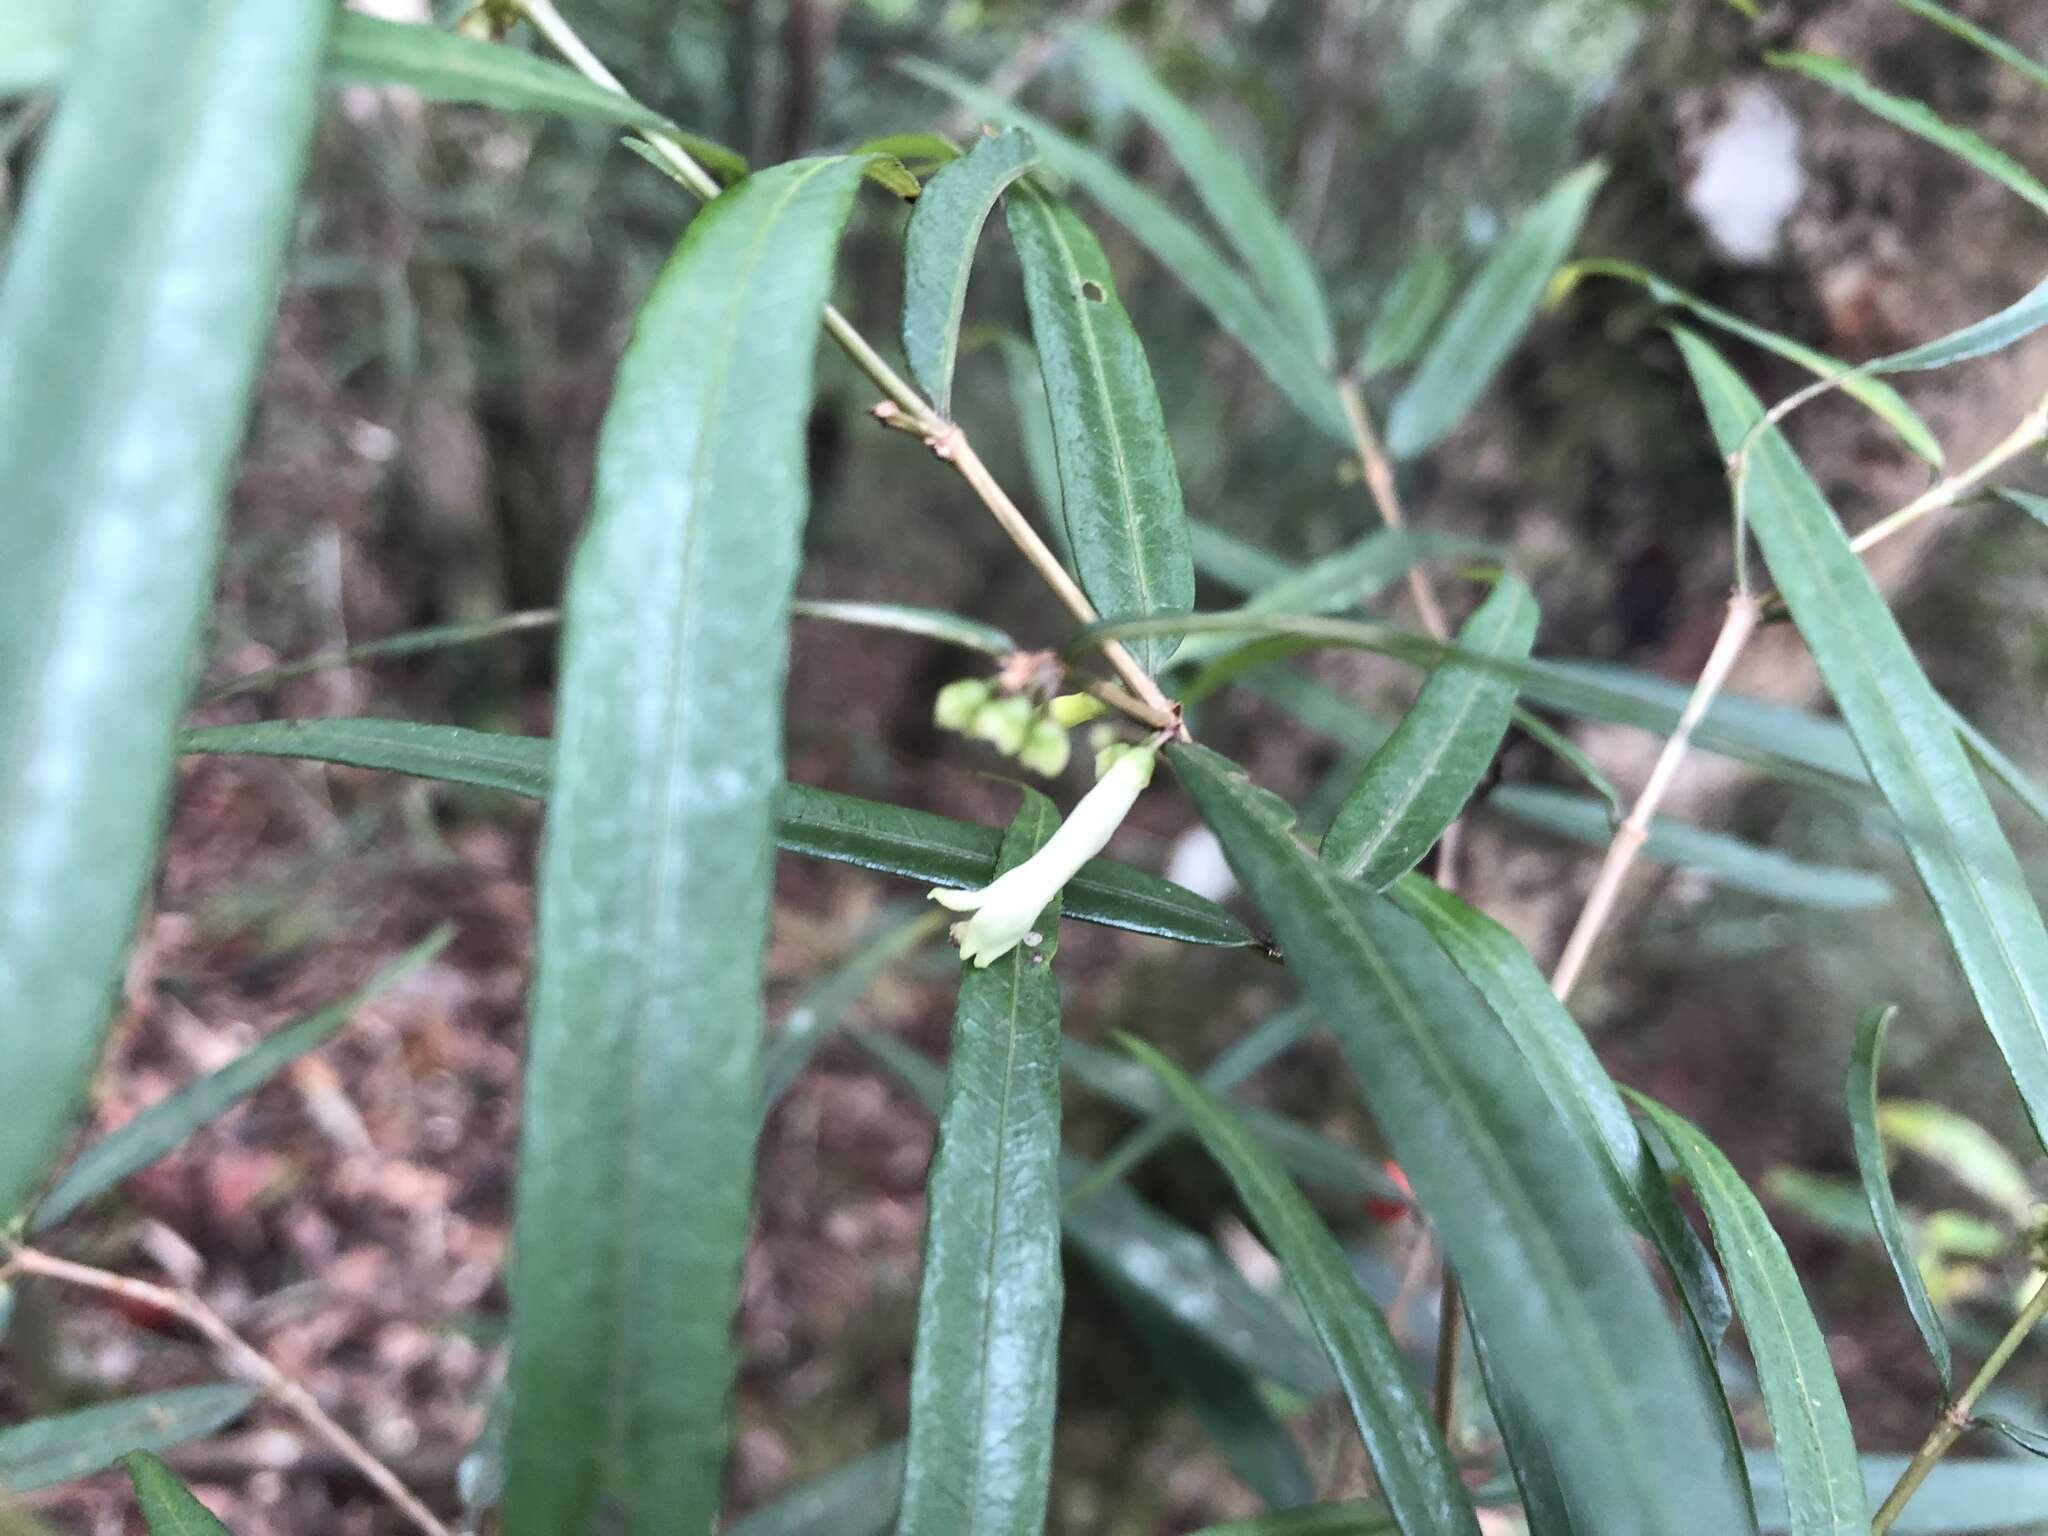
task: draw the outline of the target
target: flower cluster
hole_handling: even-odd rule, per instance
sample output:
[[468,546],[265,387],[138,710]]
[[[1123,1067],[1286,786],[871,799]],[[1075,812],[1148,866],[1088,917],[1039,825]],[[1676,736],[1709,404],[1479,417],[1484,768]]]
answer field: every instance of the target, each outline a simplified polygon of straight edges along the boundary
[[1051,778],[1064,771],[1072,756],[1067,727],[1099,711],[1100,706],[1082,694],[1055,698],[1042,706],[1026,693],[1003,693],[987,679],[963,679],[941,689],[935,701],[934,720],[938,726],[985,742],[1032,771]]

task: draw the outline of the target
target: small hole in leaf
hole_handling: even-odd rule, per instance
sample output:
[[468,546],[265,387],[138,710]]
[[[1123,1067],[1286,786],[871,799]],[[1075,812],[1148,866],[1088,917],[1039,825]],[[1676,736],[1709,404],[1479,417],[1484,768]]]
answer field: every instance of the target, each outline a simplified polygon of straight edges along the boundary
[[1092,280],[1084,280],[1081,286],[1081,292],[1089,302],[1100,303],[1107,297],[1101,285]]

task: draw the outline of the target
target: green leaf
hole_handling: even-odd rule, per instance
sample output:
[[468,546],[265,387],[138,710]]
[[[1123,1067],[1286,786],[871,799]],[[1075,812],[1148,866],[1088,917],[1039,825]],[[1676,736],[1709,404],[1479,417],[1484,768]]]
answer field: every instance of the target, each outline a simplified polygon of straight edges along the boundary
[[1765,57],[1772,66],[1797,72],[1829,88],[1886,121],[1930,143],[1994,179],[2042,212],[2048,212],[2048,189],[2015,159],[1973,132],[1947,122],[1923,102],[1884,91],[1870,84],[1854,67],[1840,59],[1800,52],[1769,52]]
[[[1081,585],[1098,608],[1107,615],[1144,616],[1185,613],[1193,608],[1195,583],[1185,512],[1164,419],[1142,344],[1116,293],[1113,274],[1093,234],[1070,209],[1026,182],[1014,186],[1004,205],[1019,260],[1056,444],[1066,541]],[[1164,638],[1133,647],[1141,666],[1156,673],[1176,647]]]
[[[1199,1081],[1212,1092],[1225,1094],[1300,1041],[1316,1021],[1312,1009],[1298,1004],[1271,1015],[1259,1025],[1235,1038],[1204,1071]],[[1108,1152],[1097,1165],[1093,1178],[1102,1182],[1125,1177],[1189,1125],[1183,1113],[1168,1101],[1139,1108],[1149,1118]],[[1084,1200],[1090,1191],[1078,1189],[1068,1195],[1074,1201]]]
[[10,512],[0,519],[0,1059],[0,1221],[17,1211],[60,1144],[99,1051],[143,892],[154,866],[171,776],[175,730],[210,597],[218,523],[269,325],[316,103],[316,80],[332,0],[205,0],[167,8],[150,0],[110,0],[92,9],[67,92],[39,154],[0,282],[0,448]]
[[[393,22],[345,9],[334,17],[326,53],[326,74],[339,81],[408,88],[436,103],[477,105],[504,111],[544,111],[568,118],[667,133],[676,138],[722,183],[732,185],[749,173],[746,159],[727,147],[683,130],[627,95],[587,80],[574,70],[511,46],[485,42],[434,26]],[[63,76],[88,7],[75,0],[10,0],[10,9],[26,7],[0,20],[0,92],[53,84]]]
[[1530,1536],[1593,1536],[1574,1519],[1558,1476],[1558,1470],[1533,1410],[1530,1395],[1499,1375],[1483,1338],[1470,1328],[1475,1363],[1510,1462]]
[[[1433,670],[1395,732],[1373,756],[1339,808],[1320,848],[1323,860],[1344,875],[1378,891],[1413,868],[1462,810],[1486,775],[1511,722],[1516,693],[1514,684],[1495,673],[1448,661]],[[1539,612],[1532,592],[1518,577],[1504,573],[1487,599],[1458,632],[1457,644],[1482,655],[1526,659],[1534,640]]]
[[1655,1245],[1673,1276],[1711,1361],[1732,1315],[1720,1274],[1682,1211],[1614,1085],[1583,1034],[1521,943],[1502,926],[1417,874],[1396,881],[1390,893],[1398,906],[1421,924],[1500,1020],[1560,1121],[1588,1152],[1602,1181],[1638,1232]]
[[1942,464],[1944,455],[1938,439],[1895,389],[1872,377],[1869,365],[1858,368],[1713,305],[1639,265],[1619,260],[1591,259],[1575,262],[1560,270],[1551,288],[1554,303],[1584,276],[1603,276],[1638,284],[1657,303],[1684,309],[1697,319],[1787,359],[1823,379],[1839,378],[1843,389],[1892,427],[1913,451],[1933,464]]
[[1212,1156],[1223,1167],[1271,1247],[1308,1314],[1339,1378],[1375,1471],[1379,1489],[1402,1529],[1414,1532],[1478,1532],[1478,1523],[1449,1455],[1383,1317],[1354,1274],[1342,1249],[1256,1136],[1239,1123],[1230,1109],[1146,1043],[1124,1036],[1122,1044],[1165,1084]]
[[1040,511],[1039,521],[1066,569],[1073,571],[1073,558],[1067,544],[1055,433],[1035,349],[1022,337],[1005,333],[999,340],[1008,387],[1017,419],[1019,443],[1034,496]]
[[979,138],[967,155],[948,164],[931,178],[908,222],[905,238],[901,336],[911,374],[943,415],[950,419],[952,386],[969,277],[985,221],[1004,190],[1039,159],[1028,135],[1014,128],[992,138]]
[[1016,640],[1001,628],[948,611],[905,604],[862,601],[799,599],[790,606],[794,618],[880,629],[936,640],[992,656],[1001,656],[1020,649]]
[[[1051,966],[1057,943],[1057,900],[1034,924],[1044,941],[1015,949],[991,965],[963,967],[937,1145],[928,1179],[925,1253],[911,1381],[909,1432],[899,1536],[1038,1536],[1044,1527],[1051,1468],[1057,1352],[1063,1296],[1060,1256],[1059,994]],[[1039,852],[1060,822],[1047,798],[1029,790],[1000,851],[999,875]]]
[[[182,752],[282,757],[337,763],[542,798],[549,794],[551,749],[548,740],[372,717],[273,721],[188,731],[178,743]],[[929,813],[787,783],[777,794],[777,842],[786,851],[954,888],[976,888],[989,882],[1001,836],[993,829]],[[1154,875],[1103,858],[1087,862],[1063,894],[1065,917],[1188,942],[1228,947],[1262,946],[1264,942],[1217,904]]]
[[[1823,496],[1779,431],[1761,433],[1751,451],[1748,488],[1750,521],[1788,608],[1888,804],[1973,992],[2011,1071],[2038,1135],[2048,1134],[2048,931],[2027,892],[2023,874],[1941,703]],[[1678,338],[1723,453],[1733,452],[1762,414],[1755,396],[1704,342],[1682,332]]]
[[733,1360],[730,1327],[747,1227],[757,1105],[762,963],[771,887],[788,612],[806,506],[804,440],[816,322],[863,164],[841,158],[797,161],[758,173],[699,212],[642,311],[604,422],[592,512],[568,581],[554,778],[537,890],[537,943],[516,1222],[507,1532],[527,1536],[608,1526],[622,1532],[707,1528],[719,1510]]
[[1686,1119],[1633,1091],[1629,1095],[1652,1122],[1691,1183],[1705,1213],[1750,1347],[1786,1486],[1794,1536],[1867,1536],[1870,1516],[1858,1467],[1854,1440],[1823,1337],[1811,1313],[1788,1255],[1757,1201],[1724,1156]]
[[1177,1325],[1151,1301],[1112,1281],[1111,1288],[1123,1303],[1133,1331],[1158,1370],[1216,1444],[1231,1468],[1270,1508],[1283,1509],[1313,1502],[1315,1486],[1292,1434],[1263,1399],[1250,1373]]
[[871,154],[863,160],[862,171],[866,179],[906,201],[920,201],[923,189],[918,179],[901,161],[890,155]]
[[876,931],[863,939],[853,954],[804,992],[763,1047],[761,1059],[761,1102],[764,1115],[784,1095],[822,1044],[832,1035],[842,1016],[892,963],[936,936],[945,923],[946,913],[926,906],[906,916],[901,907],[885,914]]
[[[1299,1394],[1316,1398],[1335,1385],[1319,1346],[1274,1301],[1250,1285],[1232,1263],[1210,1243],[1162,1215],[1121,1184],[1109,1184],[1082,1204],[1071,1197],[1090,1182],[1094,1169],[1084,1160],[1068,1153],[1061,1160],[1064,1235],[1088,1263],[1227,1357]],[[849,1031],[849,1037],[891,1072],[929,1111],[937,1115],[945,1092],[943,1071],[917,1051],[888,1036]]]
[[[1815,864],[1717,832],[1662,817],[1653,819],[1642,857],[1704,874],[1725,888],[1757,894],[1788,905],[1835,911],[1865,910],[1888,904],[1896,895],[1890,883],[1878,874],[1849,867]],[[1496,788],[1484,802],[1487,809],[1514,821],[1594,848],[1606,848],[1616,828],[1608,807],[1594,798],[1542,786],[1514,785]]]
[[1129,45],[1107,31],[1088,27],[1075,33],[1077,59],[1101,88],[1125,98],[1155,131],[1185,173],[1200,202],[1276,311],[1284,317],[1319,365],[1329,369],[1335,357],[1334,333],[1324,295],[1308,257],[1253,176],[1200,119],[1153,75],[1140,55]]
[[839,1468],[787,1494],[733,1524],[725,1536],[881,1536],[893,1527],[901,1499],[905,1446],[899,1441]]
[[1932,340],[1857,366],[1856,374],[1926,371],[1977,358],[2004,349],[2048,324],[2048,280],[2044,280],[2020,299],[1993,314]]
[[1250,785],[1236,766],[1198,746],[1175,745],[1166,753],[1242,882],[1275,924],[1290,959],[1350,1062],[1376,1119],[1466,1288],[1472,1315],[1504,1371],[1519,1380],[1573,1383],[1570,1393],[1545,1394],[1541,1412],[1572,1503],[1596,1529],[1672,1533],[1749,1528],[1749,1511],[1739,1476],[1710,1454],[1720,1407],[1689,1370],[1686,1346],[1631,1250],[1622,1207],[1492,1016],[1423,926],[1385,900],[1343,879],[1299,847],[1284,805]]
[[[1235,1105],[1234,1113],[1270,1150],[1278,1163],[1292,1173],[1341,1195],[1400,1199],[1400,1192],[1378,1164],[1352,1148],[1297,1121],[1253,1105]],[[1062,1042],[1062,1066],[1082,1084],[1132,1112],[1160,1117],[1175,1129],[1187,1125],[1170,1096],[1149,1073],[1122,1056],[1069,1038]],[[1128,1169],[1106,1162],[1094,1171],[1089,1185],[1068,1191],[1069,1202],[1079,1204],[1109,1180],[1123,1176]],[[1305,1016],[1295,1033],[1308,1027]]]
[[1553,273],[1569,253],[1606,169],[1596,161],[1570,173],[1514,224],[1465,289],[1390,410],[1387,423],[1387,448],[1397,458],[1411,458],[1439,442],[1464,416],[1486,390],[1534,318]]
[[940,134],[926,131],[909,131],[868,139],[847,152],[856,156],[881,155],[893,158],[914,170],[922,172],[934,171],[959,159],[962,153],[955,143]]
[[1418,247],[1394,278],[1377,305],[1361,347],[1358,374],[1365,379],[1405,367],[1419,353],[1449,299],[1454,275],[1449,258],[1437,246]]
[[160,1459],[146,1451],[134,1451],[120,1458],[131,1480],[140,1507],[151,1536],[230,1536],[227,1530]]
[[[349,82],[408,87],[432,102],[486,106],[503,111],[539,110],[580,120],[633,128],[673,129],[667,119],[624,94],[589,81],[572,69],[514,47],[482,41],[434,26],[395,22],[346,11],[336,21],[328,62],[330,74]],[[726,163],[711,167],[723,180],[729,174],[746,175],[746,161],[727,149],[711,157]]]
[[1198,573],[1204,577],[1242,592],[1250,593],[1284,579],[1298,569],[1289,562],[1210,524],[1191,520],[1190,530],[1193,559]]
[[2048,87],[2048,68],[2020,49],[1930,0],[1894,0],[1897,4],[1976,46],[2020,73],[2036,85]]
[[[1206,693],[1219,681],[1307,649],[1332,646],[1364,650],[1425,669],[1453,659],[1510,679],[1529,703],[1667,735],[1675,728],[1687,689],[1639,672],[1589,662],[1491,657],[1385,624],[1332,617],[1240,611],[1085,625],[1067,647],[1070,656],[1112,639],[1171,632],[1189,635],[1236,634],[1266,637],[1214,662],[1199,693],[1191,686],[1182,695]],[[1804,712],[1748,698],[1723,695],[1694,731],[1694,746],[1751,763],[1775,777],[1855,800],[1868,798],[1868,777],[1847,731]]]
[[454,936],[454,928],[445,925],[350,996],[282,1028],[222,1068],[140,1112],[116,1130],[85,1147],[35,1209],[29,1230],[43,1232],[101,1193],[166,1155],[193,1133],[257,1091],[286,1066],[327,1041],[368,1002],[436,957]]
[[952,96],[992,120],[1025,127],[1038,145],[1043,166],[1079,185],[1201,303],[1308,419],[1338,443],[1350,445],[1351,433],[1326,372],[1250,285],[1199,232],[1155,194],[1122,173],[1103,156],[1063,134],[1051,124],[959,75],[922,61],[910,60],[900,65],[904,72],[935,90]]
[[[1434,559],[1501,560],[1509,554],[1502,545],[1438,531],[1403,528],[1376,530],[1348,546],[1299,568],[1279,567],[1274,579],[1259,583],[1236,612],[1241,615],[1276,614],[1297,615],[1347,611],[1365,606],[1419,563]],[[1234,643],[1228,635],[1197,636],[1183,643],[1175,657],[1183,666],[1228,653]]]
[[1945,1395],[1953,1391],[1952,1355],[1946,1332],[1918,1266],[1891,1187],[1886,1154],[1879,1126],[1878,1081],[1880,1056],[1886,1028],[1897,1009],[1887,1006],[1868,1009],[1859,1021],[1847,1084],[1847,1099],[1857,1165],[1869,1211],[1908,1308],[1939,1374]]
[[140,1395],[0,1429],[0,1487],[15,1495],[104,1471],[133,1450],[161,1451],[211,1434],[240,1416],[257,1396],[254,1387],[233,1383],[222,1383]]

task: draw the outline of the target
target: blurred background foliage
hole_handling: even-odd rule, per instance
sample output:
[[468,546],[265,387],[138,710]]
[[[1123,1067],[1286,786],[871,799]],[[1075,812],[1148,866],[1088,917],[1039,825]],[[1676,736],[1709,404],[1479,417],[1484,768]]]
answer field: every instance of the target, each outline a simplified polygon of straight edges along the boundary
[[[1570,166],[1598,154],[1612,167],[1580,252],[1635,260],[1729,310],[1851,359],[1935,335],[2011,301],[2048,269],[2048,236],[2016,205],[1927,148],[1760,63],[1765,46],[1824,47],[2023,155],[2042,146],[2041,112],[1980,56],[1879,0],[1808,0],[1748,19],[1720,0],[1087,0],[587,0],[576,25],[644,102],[764,163],[906,129],[975,127],[893,65],[924,56],[977,79],[1030,67],[1022,98],[1188,210],[1194,201],[1136,118],[1059,61],[1046,29],[1082,14],[1114,26],[1262,178],[1318,263],[1348,348],[1409,256],[1433,246],[1465,277],[1511,217]],[[225,562],[207,681],[398,631],[553,605],[588,496],[594,439],[632,316],[688,216],[678,190],[599,127],[422,106],[402,93],[346,87],[327,112]],[[1905,1448],[1925,1430],[1936,1397],[1875,1243],[1829,1201],[1853,1170],[1840,1087],[1858,1010],[1896,1000],[1887,1089],[1946,1105],[2022,1149],[2021,1116],[1901,855],[1862,810],[1705,762],[1690,773],[1672,813],[1824,862],[1881,869],[1901,896],[1878,911],[1799,914],[1683,874],[1649,873],[1578,1008],[1613,1071],[1697,1120],[1754,1180],[1767,1173],[1867,1449]],[[192,764],[102,1110],[115,1113],[196,1017],[273,1017],[332,975],[363,973],[451,907],[465,934],[443,964],[454,1025],[484,1042],[426,1068],[404,1044],[344,1056],[343,1090],[422,1167],[450,1169],[449,1206],[503,1242],[534,815],[484,797],[297,764]],[[1543,604],[1540,654],[1625,661],[1687,681],[1697,672],[1730,579],[1724,483],[1655,307],[1633,287],[1589,279],[1536,328],[1478,414],[1406,477],[1415,521],[1509,543]],[[832,1047],[775,1117],[764,1143],[758,1251],[749,1268],[736,1496],[743,1505],[900,1434],[929,1127],[852,1049]],[[1293,559],[1331,552],[1374,525],[1355,471],[1117,227],[1093,216],[1152,359],[1192,516]],[[804,594],[945,605],[1053,644],[1063,620],[956,482],[865,419],[867,384],[829,348],[821,358]],[[1898,542],[1881,573],[1936,684],[2034,774],[2048,773],[2048,536],[1995,509]],[[1244,1507],[1111,1299],[1072,1276],[1055,1530],[1173,1530]],[[1000,823],[1009,797],[974,750],[940,742],[927,713],[958,656],[900,638],[799,626],[792,663],[790,773],[804,781]],[[1063,947],[1069,1030],[1087,1040],[1129,1027],[1194,1062],[1291,996],[1270,967],[1087,929]],[[545,731],[553,638],[544,631],[439,655],[322,672],[202,708],[208,724],[279,714],[372,713]],[[215,1190],[135,1197],[264,1292],[317,1268],[293,1222],[362,1229],[333,1148],[293,1144],[260,1118],[230,1132],[271,1159],[254,1219]],[[413,1451],[441,1477],[481,1420],[503,1294],[490,1283],[404,1285],[436,1350],[465,1340],[467,1366],[407,1379],[325,1337],[306,1362],[415,1428]],[[1686,202],[1715,136],[1763,90],[1797,134],[1796,200],[1761,260],[1730,257]],[[1955,1306],[2002,1309],[2018,1264],[2017,1215],[1935,1155],[1905,1159],[1899,1177]],[[1595,855],[1483,817],[1465,853],[1471,896],[1547,959],[1579,904]],[[955,409],[1006,486],[1034,487],[1000,338],[1026,332],[1013,260],[992,238],[977,269]],[[770,974],[784,1003],[869,935],[893,889],[848,870],[785,866]],[[1838,399],[1802,414],[1794,434],[1845,517],[1861,521],[1918,490],[1924,471]],[[1909,383],[1906,392],[1964,462],[2048,386],[2040,339],[1993,362]],[[1204,717],[1205,736],[1299,799],[1347,758],[1279,709],[1242,694]],[[895,334],[903,207],[873,192],[844,247],[838,300],[871,337]],[[849,1017],[933,1050],[945,1041],[947,962],[899,964]],[[1154,1159],[1138,1187],[1258,1265],[1220,1176],[1195,1154]],[[1260,1075],[1254,1096],[1374,1147],[1313,1048]],[[92,1332],[52,1343],[9,1391],[59,1401],[111,1367]],[[1413,684],[1382,663],[1340,656],[1301,669],[1390,720]],[[1805,704],[1816,692],[1804,653],[1784,634],[1759,645],[1737,688]],[[1156,869],[1185,844],[1177,797],[1150,796],[1119,852]],[[1979,0],[1956,8],[2044,57],[2048,13],[2028,0]],[[1399,1219],[1357,1213],[1362,1260],[1398,1291],[1407,1235]],[[0,117],[0,168],[28,170],[46,105],[29,98]],[[1581,729],[1580,742],[1630,790],[1649,758],[1629,732]],[[1098,1154],[1130,1118],[1076,1091],[1070,1142]],[[241,1529],[337,1529],[320,1510],[251,1498]],[[1510,783],[1564,782],[1550,756],[1516,738],[1497,770]],[[394,1106],[429,1080],[455,1130]],[[2039,1420],[2037,1360],[2003,1410]],[[1799,382],[1782,364],[1746,358],[1766,396]],[[2039,827],[2010,821],[2023,856],[2041,868]],[[406,1259],[407,1276],[457,1264],[446,1252]],[[1434,1331],[1417,1296],[1406,1324],[1418,1341]]]

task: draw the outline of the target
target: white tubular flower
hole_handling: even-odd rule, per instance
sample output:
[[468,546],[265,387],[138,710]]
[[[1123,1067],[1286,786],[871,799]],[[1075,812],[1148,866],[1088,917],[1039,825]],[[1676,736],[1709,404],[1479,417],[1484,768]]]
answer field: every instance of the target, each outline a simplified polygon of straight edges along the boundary
[[1150,747],[1132,750],[1114,762],[1038,852],[981,890],[966,891],[932,888],[929,897],[948,909],[974,914],[950,929],[964,959],[982,969],[1024,942],[1039,914],[1087,861],[1100,853],[1151,779],[1156,753]]

